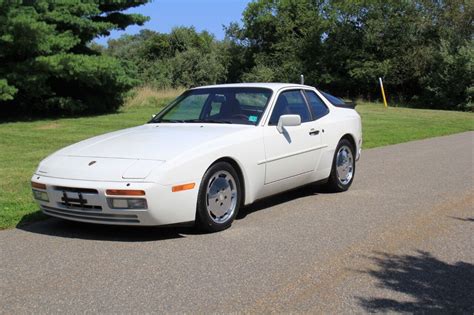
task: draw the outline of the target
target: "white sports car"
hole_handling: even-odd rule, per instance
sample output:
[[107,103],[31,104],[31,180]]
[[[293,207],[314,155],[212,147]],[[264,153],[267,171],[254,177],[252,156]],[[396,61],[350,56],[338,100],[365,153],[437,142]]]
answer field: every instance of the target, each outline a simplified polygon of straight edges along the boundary
[[42,161],[32,178],[33,195],[45,214],[70,220],[96,223],[124,225],[168,225],[194,222],[205,231],[218,231],[229,227],[242,206],[268,196],[310,183],[324,181],[333,192],[346,191],[354,179],[356,161],[360,155],[362,139],[361,120],[357,112],[339,99],[306,85],[272,83],[268,84],[235,84],[208,86],[191,89],[185,92],[144,125],[102,135],[72,145],[58,151]]

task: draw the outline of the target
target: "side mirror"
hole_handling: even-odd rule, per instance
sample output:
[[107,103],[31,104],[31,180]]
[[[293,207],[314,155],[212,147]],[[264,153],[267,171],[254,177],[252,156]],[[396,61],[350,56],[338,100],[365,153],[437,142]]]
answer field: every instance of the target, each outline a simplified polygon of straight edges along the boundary
[[283,132],[284,127],[294,126],[298,126],[301,125],[301,117],[298,115],[283,115],[281,116],[280,117],[277,125],[277,129],[280,133],[284,133]]

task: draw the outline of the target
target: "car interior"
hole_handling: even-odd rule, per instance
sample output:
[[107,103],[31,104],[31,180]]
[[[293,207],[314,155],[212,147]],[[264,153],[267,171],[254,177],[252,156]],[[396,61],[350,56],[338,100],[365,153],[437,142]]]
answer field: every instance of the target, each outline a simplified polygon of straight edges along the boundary
[[229,93],[227,94],[218,94],[214,95],[208,105],[204,110],[204,116],[210,119],[217,120],[223,120],[237,123],[254,124],[258,121],[263,111],[264,107],[260,108],[254,104],[242,104],[239,100],[239,94]]

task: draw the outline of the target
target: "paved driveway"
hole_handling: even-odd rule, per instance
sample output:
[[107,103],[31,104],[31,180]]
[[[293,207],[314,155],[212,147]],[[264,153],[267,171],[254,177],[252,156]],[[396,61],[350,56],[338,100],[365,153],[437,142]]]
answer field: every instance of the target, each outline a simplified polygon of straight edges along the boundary
[[211,235],[196,234],[192,229],[130,228],[81,224],[52,219],[21,228],[0,232],[0,313],[24,313],[95,312],[118,313],[169,312],[314,312],[321,313],[383,311],[453,311],[474,313],[474,132],[414,142],[363,151],[352,190],[339,194],[327,194],[317,187],[308,187],[266,199],[242,211],[231,229]]

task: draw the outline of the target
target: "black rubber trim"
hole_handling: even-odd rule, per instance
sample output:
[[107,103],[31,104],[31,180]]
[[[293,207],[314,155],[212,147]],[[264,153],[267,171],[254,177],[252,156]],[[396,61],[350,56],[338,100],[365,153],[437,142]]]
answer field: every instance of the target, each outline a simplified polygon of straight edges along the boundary
[[62,216],[67,218],[71,218],[102,222],[112,222],[135,223],[140,223],[137,216],[138,215],[126,214],[121,215],[117,214],[93,213],[87,213],[68,210],[59,209],[43,206],[42,209],[44,213],[54,215]]

